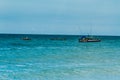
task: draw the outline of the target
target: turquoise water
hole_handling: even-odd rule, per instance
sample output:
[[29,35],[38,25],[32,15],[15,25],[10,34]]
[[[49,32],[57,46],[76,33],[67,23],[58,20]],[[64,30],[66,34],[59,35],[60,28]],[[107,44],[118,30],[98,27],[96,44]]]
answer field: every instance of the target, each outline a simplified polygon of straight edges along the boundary
[[[79,43],[78,40],[79,36],[53,36],[47,35],[49,36],[39,35],[0,35],[0,80],[120,80],[120,37],[114,37],[110,36],[98,37],[102,39],[102,42],[94,43]],[[55,37],[66,38],[66,40],[65,41],[55,40],[50,40],[50,38],[57,38]],[[25,36],[29,37],[33,39],[29,41],[24,41],[20,39]]]

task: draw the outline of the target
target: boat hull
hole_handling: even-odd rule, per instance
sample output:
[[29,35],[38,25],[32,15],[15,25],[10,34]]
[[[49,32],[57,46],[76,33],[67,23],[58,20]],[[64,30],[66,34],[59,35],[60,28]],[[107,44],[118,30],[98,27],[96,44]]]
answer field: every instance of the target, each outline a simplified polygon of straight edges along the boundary
[[101,40],[79,40],[79,42],[101,42]]

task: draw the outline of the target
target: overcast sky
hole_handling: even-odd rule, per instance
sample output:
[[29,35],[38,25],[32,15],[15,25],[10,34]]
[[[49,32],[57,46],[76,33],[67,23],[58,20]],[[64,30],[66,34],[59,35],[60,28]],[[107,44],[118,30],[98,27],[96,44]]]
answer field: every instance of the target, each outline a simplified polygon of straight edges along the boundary
[[120,0],[0,0],[0,33],[13,33],[32,34],[86,34],[105,35],[120,35]]

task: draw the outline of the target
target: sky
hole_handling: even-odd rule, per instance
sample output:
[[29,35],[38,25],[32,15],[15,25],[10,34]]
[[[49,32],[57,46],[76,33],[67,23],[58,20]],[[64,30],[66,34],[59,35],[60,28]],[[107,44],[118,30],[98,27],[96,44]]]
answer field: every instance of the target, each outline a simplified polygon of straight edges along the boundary
[[4,33],[31,34],[63,34],[70,35],[68,34],[77,35],[85,34],[98,35],[120,35],[120,4],[119,6],[120,0],[0,0],[0,33]]

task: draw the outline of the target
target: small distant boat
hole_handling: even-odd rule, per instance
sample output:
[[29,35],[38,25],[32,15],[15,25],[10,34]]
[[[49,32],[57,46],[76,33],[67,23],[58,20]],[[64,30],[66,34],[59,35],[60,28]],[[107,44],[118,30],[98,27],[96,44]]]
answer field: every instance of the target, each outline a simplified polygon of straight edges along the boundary
[[79,38],[79,42],[101,42],[101,40],[97,38],[89,37],[90,36],[86,37],[88,36],[82,36],[80,40]]
[[27,37],[23,38],[21,39],[23,40],[31,40],[31,38]]
[[63,41],[67,39],[65,38],[52,38],[49,40],[62,40]]

